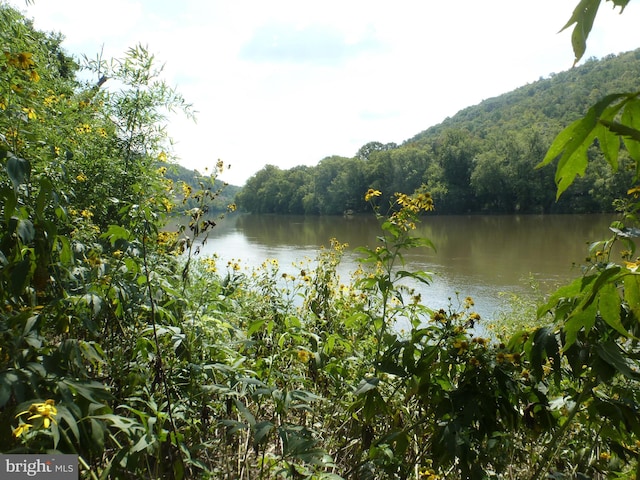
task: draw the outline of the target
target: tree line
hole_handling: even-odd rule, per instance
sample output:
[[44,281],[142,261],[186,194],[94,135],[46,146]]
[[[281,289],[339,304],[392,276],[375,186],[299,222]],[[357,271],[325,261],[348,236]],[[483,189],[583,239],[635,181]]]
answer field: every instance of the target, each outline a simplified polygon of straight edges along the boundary
[[322,159],[316,166],[298,166],[288,169],[267,165],[250,178],[235,198],[239,208],[252,213],[305,214],[329,215],[368,211],[361,193],[369,188],[380,190],[388,202],[395,192],[409,192],[424,184],[434,197],[437,213],[584,213],[612,211],[612,201],[623,194],[633,174],[626,152],[621,153],[621,168],[615,172],[608,168],[601,154],[594,148],[589,152],[590,162],[584,176],[577,179],[572,189],[557,201],[553,169],[536,169],[554,138],[566,124],[584,115],[588,107],[606,93],[636,89],[640,68],[640,50],[598,59],[591,58],[581,66],[547,77],[466,109],[400,144],[371,142],[361,147],[353,157],[333,156]]

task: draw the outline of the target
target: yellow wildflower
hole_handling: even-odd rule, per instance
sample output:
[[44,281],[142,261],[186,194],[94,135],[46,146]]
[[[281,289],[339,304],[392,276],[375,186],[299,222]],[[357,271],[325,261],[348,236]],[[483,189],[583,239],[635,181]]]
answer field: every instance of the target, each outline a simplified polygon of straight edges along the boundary
[[161,201],[165,208],[167,212],[171,212],[173,208],[173,204],[170,200],[165,197],[163,197]]
[[640,261],[632,262],[624,261],[626,268],[632,272],[636,272],[640,266]]
[[487,345],[488,341],[486,338],[478,337],[476,337],[472,339],[472,342],[477,344],[483,346]]
[[84,182],[87,181],[88,177],[83,173],[81,173],[76,176],[76,180],[80,182]]
[[31,424],[27,423],[23,423],[17,426],[17,428],[13,430],[13,435],[17,438],[28,431],[32,426]]
[[237,207],[235,203],[231,203],[233,204],[229,204],[227,207],[228,212],[232,212],[236,211]]
[[216,258],[214,257],[207,257],[209,258],[204,259],[205,270],[208,272],[215,273],[217,270],[216,262]]
[[7,58],[7,62],[11,65],[18,68],[23,69],[29,69],[35,65],[34,61],[32,59],[32,53],[28,52],[23,52],[13,55],[5,51],[5,55]]
[[162,176],[164,176],[165,175],[167,171],[167,167],[163,166],[157,169],[157,173]]
[[89,219],[93,217],[93,214],[90,210],[86,209],[85,209],[80,212],[80,214],[81,216],[86,219]]
[[453,344],[454,348],[458,349],[457,355],[461,355],[465,351],[467,350],[469,345],[467,341],[463,340],[456,340]]
[[[30,406],[28,410],[21,412],[16,415],[16,418],[25,414],[32,414],[27,420],[42,418],[44,427],[49,429],[51,422],[58,424],[54,418],[57,414],[57,410],[54,400],[49,399],[42,403],[35,403]],[[23,429],[20,433],[27,430]]]
[[158,154],[158,160],[162,162],[166,162],[167,160],[167,154],[163,151]]
[[183,182],[182,184],[182,188],[185,200],[189,198],[191,196],[192,192],[192,187],[186,183]]
[[297,351],[297,355],[299,360],[304,363],[306,363],[312,358],[312,354],[309,352],[301,349]]
[[162,231],[158,233],[158,244],[161,245],[171,245],[177,242],[179,234],[178,232],[165,231]]
[[35,82],[35,83],[39,82],[40,78],[40,77],[36,70],[31,70],[29,74],[31,81]]
[[433,211],[435,207],[434,206],[433,200],[431,196],[428,192],[422,192],[417,195],[416,201],[419,208],[425,211]]
[[372,198],[381,196],[382,194],[379,190],[375,190],[371,188],[369,188],[364,197],[365,201],[369,202]]
[[438,311],[433,313],[431,319],[436,322],[444,322],[448,319],[447,318],[446,312],[442,309]]
[[90,124],[86,123],[80,125],[75,128],[76,132],[80,134],[89,133],[92,131],[92,128]]
[[224,170],[224,164],[222,160],[220,159],[219,158],[216,164],[216,168],[219,173],[222,173]]

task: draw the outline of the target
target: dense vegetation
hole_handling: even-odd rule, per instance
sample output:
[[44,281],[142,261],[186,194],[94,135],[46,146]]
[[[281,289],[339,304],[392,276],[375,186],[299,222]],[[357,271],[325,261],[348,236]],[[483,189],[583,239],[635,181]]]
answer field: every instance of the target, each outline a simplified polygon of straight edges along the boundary
[[[215,196],[211,200],[209,207],[209,213],[214,214],[227,212],[229,205],[233,205],[235,197],[241,188],[237,186],[230,185],[214,177],[216,172],[214,172],[212,180],[212,172],[206,170],[204,174],[196,170],[192,170],[175,163],[157,162],[157,168],[163,168],[164,177],[175,185],[186,185],[178,191],[174,191],[175,197],[173,198],[175,205],[173,211],[178,217],[193,208],[200,206],[200,200],[188,192],[192,193],[207,188],[216,192]],[[222,163],[218,163],[216,169],[225,167]]]
[[538,81],[466,109],[399,145],[374,142],[364,145],[353,158],[336,156],[323,159],[314,167],[299,166],[285,171],[270,164],[249,179],[237,199],[239,208],[256,213],[309,214],[342,214],[346,209],[362,213],[368,209],[359,192],[371,186],[386,193],[385,202],[395,192],[411,191],[423,184],[429,188],[441,213],[466,213],[473,212],[496,213],[579,213],[612,211],[612,200],[623,194],[632,174],[624,167],[613,173],[595,149],[591,154],[591,162],[585,176],[577,181],[573,189],[556,202],[552,170],[534,170],[563,126],[583,115],[592,103],[606,92],[616,92],[637,89],[640,76],[640,50],[599,60],[590,59],[583,65]]
[[[181,96],[162,81],[152,55],[139,45],[114,61],[76,61],[63,52],[61,36],[39,32],[15,10],[0,4],[0,36],[4,50],[0,60],[0,210],[0,452],[78,453],[82,478],[101,479],[268,479],[446,479],[638,478],[640,447],[640,272],[633,239],[638,236],[639,187],[631,183],[616,204],[621,214],[610,239],[593,245],[583,275],[548,298],[532,320],[517,308],[496,331],[474,312],[474,299],[454,296],[449,309],[429,311],[411,285],[429,284],[430,276],[403,264],[403,253],[412,248],[434,248],[429,240],[413,237],[416,223],[434,209],[434,197],[426,187],[388,197],[373,184],[359,193],[380,223],[380,243],[374,249],[361,249],[362,267],[347,281],[335,273],[345,246],[335,239],[313,262],[300,263],[298,275],[283,274],[274,260],[251,272],[232,262],[221,266],[215,257],[197,259],[192,238],[203,238],[214,225],[208,207],[220,198],[214,177],[224,168],[221,161],[195,186],[166,178],[163,114],[168,108],[189,111]],[[588,148],[596,138],[608,170],[617,171],[623,158],[640,166],[640,92],[606,96],[559,133],[541,163],[559,162],[554,179],[558,194],[568,195],[594,153]],[[189,232],[166,230],[170,212],[191,198]],[[578,8],[575,18],[578,47],[591,9]],[[84,83],[75,78],[80,67],[94,74],[95,81]]]

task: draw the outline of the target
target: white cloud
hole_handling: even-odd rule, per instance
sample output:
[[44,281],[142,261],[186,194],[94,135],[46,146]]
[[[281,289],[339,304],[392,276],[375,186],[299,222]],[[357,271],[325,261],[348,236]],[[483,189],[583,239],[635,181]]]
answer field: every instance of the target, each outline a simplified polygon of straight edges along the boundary
[[[578,0],[460,0],[456,2],[362,0],[310,2],[295,0],[244,0],[233,2],[218,0],[115,0],[90,9],[86,0],[38,0],[26,9],[23,0],[13,0],[9,3],[25,10],[39,29],[61,31],[67,38],[65,45],[71,53],[94,56],[104,44],[106,56],[120,56],[126,48],[141,41],[165,63],[167,82],[177,87],[199,112],[197,125],[182,119],[173,120],[169,130],[177,142],[176,151],[185,167],[204,169],[220,158],[233,166],[224,179],[239,185],[268,162],[286,168],[301,164],[313,164],[330,155],[352,156],[367,141],[401,142],[463,108],[572,66],[570,32],[557,33],[568,19]],[[637,48],[638,6],[632,2],[621,17],[604,2],[585,56],[600,56]]]

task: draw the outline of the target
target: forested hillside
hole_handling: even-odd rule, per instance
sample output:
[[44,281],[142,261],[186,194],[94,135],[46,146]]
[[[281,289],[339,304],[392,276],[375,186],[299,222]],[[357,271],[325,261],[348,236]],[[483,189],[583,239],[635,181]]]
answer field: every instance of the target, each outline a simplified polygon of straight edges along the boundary
[[207,190],[213,194],[213,198],[209,210],[211,213],[215,212],[220,213],[228,210],[229,205],[233,203],[235,195],[239,192],[240,187],[230,185],[216,178],[209,172],[201,173],[197,170],[188,169],[180,165],[173,163],[165,163],[163,162],[158,164],[160,168],[164,167],[164,174],[167,179],[178,185],[185,185],[181,192],[174,191],[174,198],[176,205],[173,212],[180,213],[199,206],[199,201],[196,197],[186,194],[191,191]]
[[631,175],[626,157],[621,158],[621,167],[617,173],[612,173],[595,149],[590,153],[592,160],[587,171],[557,203],[555,197],[554,172],[552,168],[534,169],[544,156],[553,138],[572,121],[584,115],[589,106],[607,93],[638,89],[640,74],[640,50],[598,60],[590,59],[583,65],[538,81],[466,109],[409,139],[401,145],[372,142],[365,145],[352,157],[328,156],[313,167],[299,166],[285,171],[270,164],[250,178],[236,200],[241,209],[256,213],[307,214],[340,214],[347,210],[358,212],[368,209],[361,194],[370,187],[382,191],[387,200],[396,192],[411,192],[424,183],[432,194],[438,213],[527,213],[594,212],[611,211],[613,199],[623,193]]

